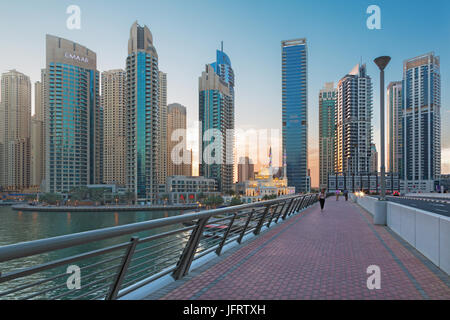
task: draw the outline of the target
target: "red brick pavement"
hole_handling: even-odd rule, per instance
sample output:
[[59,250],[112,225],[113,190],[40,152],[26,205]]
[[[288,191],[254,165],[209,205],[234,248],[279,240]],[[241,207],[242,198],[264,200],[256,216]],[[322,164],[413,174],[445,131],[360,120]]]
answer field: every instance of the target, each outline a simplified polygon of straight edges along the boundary
[[[341,200],[337,203],[334,198],[328,198],[322,214],[318,204],[303,213],[268,231],[247,245],[241,248],[222,261],[167,294],[162,299],[268,300],[333,299],[450,299],[449,277],[441,272],[439,278],[415,250],[407,247],[396,239],[386,228],[373,225],[371,216],[354,204]],[[367,268],[371,265],[378,265],[381,270],[381,290],[371,290],[367,289]]]

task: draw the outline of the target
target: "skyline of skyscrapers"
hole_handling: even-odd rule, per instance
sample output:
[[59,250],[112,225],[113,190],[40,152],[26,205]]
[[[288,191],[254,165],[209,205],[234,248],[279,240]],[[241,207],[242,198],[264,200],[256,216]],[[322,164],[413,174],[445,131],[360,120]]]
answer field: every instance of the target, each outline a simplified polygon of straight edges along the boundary
[[[178,120],[169,120],[167,101],[167,74],[158,69],[158,57],[149,28],[135,23],[131,26],[126,70],[119,69],[106,71],[99,75],[96,53],[77,43],[51,35],[46,35],[46,68],[42,70],[41,81],[35,82],[35,114],[31,118],[31,96],[28,117],[28,138],[7,143],[5,138],[13,129],[2,130],[0,137],[0,186],[5,188],[38,190],[42,186],[45,191],[66,193],[79,186],[90,184],[115,184],[123,186],[136,193],[138,200],[156,201],[168,175],[192,175],[191,165],[170,170],[171,149],[177,144],[170,141],[172,130],[186,129],[186,110],[177,113]],[[412,183],[439,179],[441,162],[440,113],[440,62],[433,52],[404,61],[403,81],[391,82],[387,88],[387,171],[397,173]],[[378,170],[378,158],[372,132],[372,84],[365,65],[356,65],[352,71],[340,80],[336,89],[332,83],[326,83],[319,96],[319,187],[323,188],[330,173],[372,173]],[[216,60],[207,66],[199,80],[199,114],[201,137],[211,129],[220,131],[220,138],[207,137],[206,141],[200,141],[200,175],[218,180],[219,191],[225,192],[232,189],[234,170],[239,168],[234,160],[234,135],[226,130],[234,128],[235,77],[230,58],[223,52],[223,43],[221,50],[216,50]],[[282,41],[282,103],[283,151],[289,185],[295,186],[298,193],[310,191],[308,172],[308,52],[306,38]],[[210,145],[219,143],[210,156],[219,159],[218,163],[206,163],[203,158]],[[2,100],[0,112],[5,120],[6,105]],[[9,88],[2,82],[2,97],[8,96],[3,91]],[[5,181],[5,177],[17,180],[12,184]],[[13,157],[16,164],[8,165]]]
[[306,38],[281,41],[282,51],[282,146],[283,150],[281,154],[286,155],[288,185],[296,188],[296,192],[309,192],[310,188],[308,174],[308,67],[308,52]]

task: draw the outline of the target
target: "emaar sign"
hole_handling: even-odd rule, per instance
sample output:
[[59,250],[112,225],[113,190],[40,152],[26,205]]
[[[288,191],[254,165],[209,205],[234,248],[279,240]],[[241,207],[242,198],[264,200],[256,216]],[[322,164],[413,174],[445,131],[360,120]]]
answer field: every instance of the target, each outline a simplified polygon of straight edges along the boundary
[[82,57],[76,54],[74,54],[66,52],[65,55],[66,58],[82,62],[87,63],[89,62],[87,57]]

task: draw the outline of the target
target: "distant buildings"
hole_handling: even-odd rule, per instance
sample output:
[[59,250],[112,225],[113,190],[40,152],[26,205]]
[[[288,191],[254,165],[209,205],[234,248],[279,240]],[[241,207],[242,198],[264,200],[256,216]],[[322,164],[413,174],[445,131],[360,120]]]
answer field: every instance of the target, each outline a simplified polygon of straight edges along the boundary
[[115,184],[119,186],[126,186],[126,130],[127,126],[126,121],[126,97],[127,93],[126,86],[126,72],[121,69],[117,69],[103,72],[101,76],[103,117],[103,141],[104,177],[103,182],[107,184]]
[[203,177],[168,176],[166,186],[166,195],[159,195],[166,201],[172,204],[196,203],[196,202],[214,195],[219,195],[217,183],[215,179],[210,179]]
[[286,156],[287,166],[287,177],[289,185],[295,187],[296,192],[307,192],[310,188],[307,172],[308,166],[308,69],[307,46],[306,39],[296,39],[281,42],[282,49],[282,140],[283,152]]
[[44,86],[46,92],[45,96],[46,128],[46,192],[68,192],[76,187],[99,183],[103,180],[101,167],[103,163],[102,144],[102,129],[99,93],[99,74],[97,67],[96,54],[87,48],[71,41],[47,34],[46,43],[46,71]]
[[153,43],[153,37],[147,26],[140,26],[136,21],[131,27],[128,45],[128,56],[126,60],[127,82],[127,155],[126,164],[128,189],[136,194],[139,201],[153,201],[157,199],[158,187],[159,153],[160,149],[159,142],[159,82],[158,55]]
[[30,187],[31,173],[30,175],[31,161],[30,131],[31,123],[31,83],[29,77],[15,70],[12,70],[2,74],[1,79],[0,125],[0,186],[7,190],[20,191]]
[[336,106],[337,90],[334,86],[333,82],[325,84],[324,88],[320,90],[319,97],[319,189],[327,188],[328,182],[328,175],[334,172],[334,155],[335,149],[336,129],[335,116]]
[[371,79],[367,74],[365,65],[357,64],[351,72],[339,81],[337,89],[336,120],[335,170],[335,172],[357,174],[365,174],[371,172],[372,118],[372,84]]
[[170,154],[170,150],[168,146],[168,138],[169,140],[168,131],[167,96],[167,74],[159,70],[159,158],[158,181],[159,185],[165,185],[168,174],[168,162]]
[[375,144],[372,143],[370,148],[371,152],[370,161],[370,168],[369,173],[377,173],[378,171],[379,166],[378,165],[378,152]]
[[254,165],[249,157],[241,157],[238,164],[238,183],[241,183],[249,180],[253,180],[255,176]]
[[35,94],[34,96],[35,100],[35,113],[31,121],[31,185],[35,190],[39,190],[45,177],[45,126],[44,95],[42,82],[37,81],[34,88]]
[[427,186],[426,188],[433,190],[434,186],[433,181],[438,180],[441,173],[441,120],[440,116],[441,96],[440,60],[433,52],[404,61],[403,69],[403,93],[402,116],[403,161],[402,176],[405,180],[406,186],[409,191],[417,190],[421,186]]
[[234,74],[229,57],[222,51],[217,50],[217,58],[214,63],[206,65],[206,68],[199,79],[199,120],[201,124],[200,135],[199,157],[200,165],[199,172],[202,177],[217,179],[219,191],[224,192],[232,190],[233,184],[234,140],[234,134],[230,135],[234,129]]
[[[187,151],[186,142],[186,137],[185,135],[187,126],[186,109],[182,104],[174,103],[167,106],[167,137],[166,144],[168,148],[167,157],[167,176],[192,176],[190,161],[191,163],[191,153]],[[174,142],[171,138],[177,139]]]
[[401,81],[390,82],[387,88],[387,102],[386,106],[387,120],[386,137],[387,135],[387,161],[386,159],[387,167],[387,172],[400,174],[402,178],[402,165],[403,161],[402,156],[403,139],[402,138],[403,134],[402,125],[402,97],[403,93]]

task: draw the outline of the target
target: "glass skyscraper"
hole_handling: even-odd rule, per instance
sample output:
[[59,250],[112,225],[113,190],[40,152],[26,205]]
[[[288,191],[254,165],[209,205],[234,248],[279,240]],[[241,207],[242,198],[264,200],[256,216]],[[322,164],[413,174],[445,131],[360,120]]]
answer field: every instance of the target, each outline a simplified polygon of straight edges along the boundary
[[[218,50],[216,56],[216,61],[208,65],[199,80],[199,120],[201,124],[200,155],[200,175],[209,178],[214,178],[218,182],[219,190],[225,192],[232,189],[233,180],[234,142],[234,136],[233,132],[234,128],[234,74],[229,57],[222,50]],[[212,150],[212,153],[205,156],[205,150],[210,150],[212,142],[219,147]],[[211,133],[218,132],[219,142],[213,137],[206,134]],[[206,137],[206,141],[202,140]]]
[[126,164],[128,189],[136,194],[138,200],[147,201],[156,201],[158,191],[159,147],[159,76],[157,51],[153,45],[153,38],[148,26],[139,26],[136,21],[131,27],[128,45],[128,56],[126,60],[127,82],[127,159]]
[[46,121],[46,192],[68,192],[76,187],[100,183],[102,182],[102,125],[99,94],[99,74],[96,64],[96,54],[85,47],[68,40],[53,36],[47,34],[46,41],[46,70],[44,74],[45,105]]
[[430,53],[410,59],[404,62],[403,73],[403,95],[402,118],[403,144],[403,179],[413,182],[412,187],[420,187],[421,181],[431,181],[439,178],[441,171],[441,121],[440,117],[441,97],[440,60],[434,53]]
[[288,185],[296,188],[296,192],[309,192],[308,165],[308,86],[307,82],[308,78],[307,71],[307,46],[306,39],[296,39],[294,40],[282,41],[282,137],[283,153],[286,157],[287,173]]

